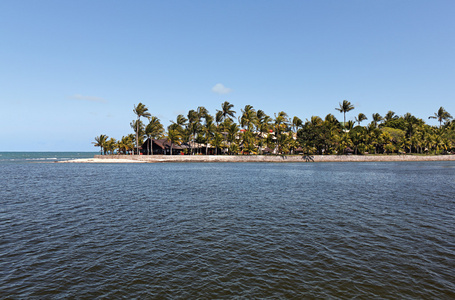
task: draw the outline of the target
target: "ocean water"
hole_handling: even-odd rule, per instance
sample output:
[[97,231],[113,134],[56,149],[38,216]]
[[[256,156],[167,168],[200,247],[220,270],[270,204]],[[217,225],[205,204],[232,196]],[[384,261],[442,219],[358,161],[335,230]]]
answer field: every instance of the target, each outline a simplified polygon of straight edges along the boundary
[[35,163],[52,162],[72,159],[87,158],[93,158],[97,154],[101,154],[98,152],[0,152],[0,164],[13,163]]
[[66,164],[21,162],[0,164],[0,298],[27,299],[50,299],[73,298],[102,299],[132,298],[162,299],[455,299],[455,162],[348,163],[180,163],[158,164]]

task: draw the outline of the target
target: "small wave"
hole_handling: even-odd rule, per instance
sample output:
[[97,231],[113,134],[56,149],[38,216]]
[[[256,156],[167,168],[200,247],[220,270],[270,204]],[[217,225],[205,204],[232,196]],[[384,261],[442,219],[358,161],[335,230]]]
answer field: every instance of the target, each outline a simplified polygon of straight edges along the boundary
[[59,158],[27,158],[23,160],[30,161],[34,161],[39,160],[37,161],[46,160],[56,160]]

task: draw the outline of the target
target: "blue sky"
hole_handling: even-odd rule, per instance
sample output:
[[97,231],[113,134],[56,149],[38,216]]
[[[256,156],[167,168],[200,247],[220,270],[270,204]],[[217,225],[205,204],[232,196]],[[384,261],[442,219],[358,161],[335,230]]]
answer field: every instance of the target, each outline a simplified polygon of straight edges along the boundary
[[[134,131],[128,125],[135,117],[133,110],[135,104],[142,102],[167,126],[179,114],[204,105],[213,115],[224,101],[230,101],[238,112],[248,103],[270,115],[282,111],[305,120],[313,115],[324,116],[331,112],[341,121],[342,115],[334,109],[345,98],[356,106],[347,116],[350,120],[361,111],[371,119],[371,113],[385,114],[390,109],[400,115],[409,112],[435,126],[438,121],[426,119],[441,106],[455,116],[455,1],[386,0],[376,1],[145,1],[60,1],[2,0],[0,4],[0,151],[98,151],[91,143],[101,133],[117,139]],[[216,86],[224,88],[212,90]]]

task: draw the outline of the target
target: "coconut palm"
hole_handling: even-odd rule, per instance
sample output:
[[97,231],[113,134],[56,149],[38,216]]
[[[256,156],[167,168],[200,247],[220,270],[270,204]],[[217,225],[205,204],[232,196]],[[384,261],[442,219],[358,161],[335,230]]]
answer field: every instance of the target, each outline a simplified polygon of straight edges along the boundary
[[114,154],[114,152],[117,142],[114,138],[110,138],[110,139],[106,141],[104,148],[109,154]]
[[91,142],[93,143],[95,147],[100,147],[100,152],[102,155],[103,151],[104,146],[105,148],[106,142],[108,140],[108,136],[106,135],[101,134],[100,136],[95,137],[95,142]]
[[375,127],[377,128],[379,123],[383,120],[383,117],[378,113],[374,113],[372,116],[373,120],[374,121],[372,121]]
[[245,105],[245,108],[240,111],[242,111],[242,115],[240,119],[240,125],[244,128],[245,128],[249,131],[251,131],[253,125],[254,125],[257,118],[256,112],[252,105]]
[[384,117],[384,120],[387,122],[392,121],[390,120],[398,119],[398,116],[394,114],[396,113],[393,111],[389,110]]
[[204,135],[205,139],[206,147],[206,156],[208,153],[208,146],[210,142],[210,141],[214,134],[216,130],[216,127],[214,123],[213,122],[213,118],[211,115],[207,114],[205,116],[205,123],[203,127],[202,126],[202,131]]
[[134,106],[133,112],[137,115],[137,119],[136,138],[136,153],[139,154],[139,122],[141,117],[150,117],[151,115],[148,111],[148,109],[144,104],[140,103],[136,106]]
[[294,133],[295,131],[296,133],[298,129],[302,126],[303,126],[303,123],[301,119],[296,116],[294,116],[292,120],[292,125]]
[[145,129],[145,133],[149,140],[148,154],[154,155],[153,154],[152,143],[152,139],[157,139],[161,137],[164,133],[164,128],[160,121],[160,119],[155,116],[152,116],[149,120],[149,124],[147,125]]
[[437,112],[432,116],[429,117],[429,119],[436,119],[439,121],[440,125],[439,127],[441,128],[442,124],[443,121],[447,121],[453,118],[452,117],[442,106],[441,106]]
[[132,134],[130,134],[126,136],[123,136],[121,140],[118,143],[119,151],[124,152],[122,153],[127,154],[129,150],[133,150],[134,148],[134,135]]
[[170,155],[172,155],[173,149],[173,145],[176,144],[180,144],[181,138],[181,132],[177,129],[173,129],[169,127],[168,130],[167,140],[170,142]]
[[343,100],[343,102],[339,104],[340,108],[334,108],[339,111],[339,112],[344,114],[344,126],[346,123],[346,117],[345,119],[346,112],[348,112],[354,109],[354,107],[349,101],[345,100]]
[[[143,120],[136,120],[138,119],[134,120],[130,123],[131,128],[134,130],[135,134],[135,144],[142,144],[144,136],[145,136],[145,127],[143,122],[141,121]],[[136,149],[137,151],[137,146]]]
[[221,149],[223,145],[223,137],[221,133],[217,132],[214,133],[212,141],[214,148],[215,146],[215,155],[219,154],[218,153],[218,148],[220,148]]
[[217,129],[219,130],[219,125],[223,120],[223,116],[222,111],[217,111],[215,115],[215,121]]
[[259,148],[261,155],[262,153],[263,142],[264,136],[268,136],[269,132],[271,119],[270,116],[266,115],[262,110],[258,110],[257,113],[257,124],[256,124],[259,137]]
[[231,109],[235,106],[234,105],[229,103],[230,102],[225,101],[221,106],[222,107],[220,111],[222,115],[222,120],[224,120],[227,118],[233,120],[235,113],[235,111]]
[[287,131],[289,122],[288,117],[288,116],[285,112],[281,111],[275,117],[274,125],[273,126],[276,138],[277,145],[276,145],[278,153],[281,152],[282,144],[282,143],[285,139],[284,140],[281,136],[283,132]]
[[173,127],[173,129],[177,129],[181,131],[182,131],[184,126],[188,124],[187,123],[188,119],[186,118],[181,114],[180,114],[176,117],[176,121],[175,122],[171,120],[171,124],[176,124]]
[[367,120],[367,118],[365,114],[361,113],[360,112],[356,118],[355,116],[355,121],[358,122],[359,127],[360,125],[360,123],[365,120]]

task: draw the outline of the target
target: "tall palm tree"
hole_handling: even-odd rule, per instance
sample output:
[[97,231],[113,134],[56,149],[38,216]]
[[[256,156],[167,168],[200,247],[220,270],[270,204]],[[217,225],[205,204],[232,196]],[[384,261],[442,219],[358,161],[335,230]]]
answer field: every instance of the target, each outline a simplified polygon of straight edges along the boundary
[[266,136],[269,134],[270,124],[271,120],[272,121],[271,117],[267,115],[264,111],[258,109],[257,114],[257,124],[256,124],[259,137],[259,151],[258,153],[262,154],[263,140],[265,135]]
[[393,111],[389,110],[384,117],[384,119],[387,123],[388,122],[392,120],[398,119],[398,116],[394,114],[396,113]]
[[174,128],[176,128],[182,131],[184,126],[188,124],[187,123],[188,119],[186,118],[181,114],[180,114],[176,117],[176,121],[175,122],[171,120],[170,122],[173,124],[175,124]]
[[212,137],[214,134],[216,130],[216,127],[214,123],[213,122],[213,117],[208,114],[206,114],[205,123],[203,127],[202,128],[203,133],[204,133],[206,145],[206,156],[208,153],[208,146]]
[[235,144],[236,144],[235,141],[237,137],[239,131],[239,127],[236,123],[232,122],[227,129],[227,141],[228,141],[230,145],[229,147]]
[[439,127],[441,128],[442,124],[443,121],[447,121],[453,118],[452,117],[442,106],[441,106],[438,111],[439,112],[434,113],[434,115],[429,117],[429,119],[436,119],[439,121],[440,125]]
[[215,115],[215,121],[217,129],[219,130],[219,125],[223,120],[223,116],[222,111],[217,111]]
[[380,122],[384,119],[383,118],[379,113],[374,113],[372,116],[373,120],[374,121],[372,121],[375,127],[377,128],[377,127],[379,123]]
[[[134,119],[130,124],[131,128],[133,129],[135,134],[134,139],[135,144],[139,143],[140,144],[141,144],[143,137],[144,139],[145,133],[145,128],[144,123],[140,120]],[[135,147],[134,147],[135,149],[137,148]]]
[[170,155],[172,155],[173,149],[173,144],[180,144],[181,137],[181,133],[179,130],[175,129],[168,128],[168,132],[167,139],[170,143],[171,144],[170,149]]
[[289,122],[288,117],[288,115],[283,111],[282,111],[277,114],[279,115],[275,115],[274,126],[273,124],[276,139],[277,145],[276,145],[278,153],[281,152],[282,144],[282,143],[285,139],[281,136],[283,132],[287,131]]
[[101,134],[100,136],[95,137],[95,142],[91,142],[93,143],[95,147],[100,147],[100,152],[102,155],[103,151],[104,146],[105,148],[106,142],[108,140],[108,136],[106,135]]
[[256,112],[252,105],[245,105],[245,108],[240,111],[242,111],[242,115],[240,119],[240,125],[244,128],[245,128],[249,131],[251,131],[253,125],[254,125],[257,118]]
[[367,120],[367,118],[365,114],[361,113],[360,112],[356,118],[355,116],[355,121],[358,122],[359,127],[360,125],[360,123],[365,120]]
[[339,111],[339,112],[344,114],[344,126],[346,123],[346,117],[345,119],[346,112],[348,112],[354,109],[354,107],[349,101],[345,100],[343,100],[343,102],[339,104],[340,108],[334,108]]
[[221,111],[220,109],[222,116],[222,120],[224,120],[227,118],[233,120],[235,113],[235,111],[231,109],[235,106],[234,105],[229,103],[230,102],[225,101],[225,102],[221,104]]
[[137,120],[136,137],[136,153],[139,154],[139,122],[141,117],[150,117],[151,115],[148,111],[148,109],[144,104],[140,103],[138,103],[137,107],[135,104],[133,111],[137,116]]
[[302,120],[296,116],[294,116],[292,120],[292,125],[294,133],[295,132],[297,132],[298,128],[299,128],[304,125],[303,124]]
[[159,118],[155,116],[152,116],[149,120],[149,124],[147,125],[145,129],[145,133],[149,140],[148,154],[149,154],[153,155],[153,151],[152,147],[153,147],[152,139],[156,139],[161,137],[164,133],[164,128],[162,124],[161,123]]

